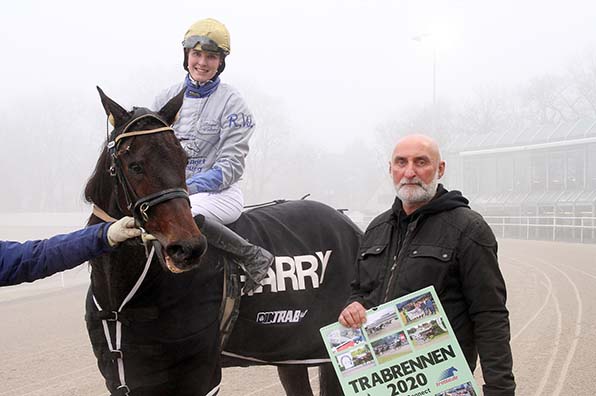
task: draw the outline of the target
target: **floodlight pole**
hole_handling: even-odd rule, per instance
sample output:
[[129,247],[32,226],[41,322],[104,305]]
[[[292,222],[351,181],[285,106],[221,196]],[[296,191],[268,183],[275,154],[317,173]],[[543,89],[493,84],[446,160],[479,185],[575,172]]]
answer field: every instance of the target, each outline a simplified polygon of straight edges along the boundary
[[437,112],[436,87],[436,67],[437,63],[436,58],[436,45],[433,41],[433,103],[432,112],[433,110],[432,119],[432,129],[433,135],[437,136],[436,135]]
[[[432,70],[432,128],[432,132],[436,137],[437,111],[437,87],[436,80],[437,58],[437,48],[435,40],[432,40],[433,61]],[[413,37],[412,39],[419,42],[428,37],[432,37],[432,33],[426,33]]]

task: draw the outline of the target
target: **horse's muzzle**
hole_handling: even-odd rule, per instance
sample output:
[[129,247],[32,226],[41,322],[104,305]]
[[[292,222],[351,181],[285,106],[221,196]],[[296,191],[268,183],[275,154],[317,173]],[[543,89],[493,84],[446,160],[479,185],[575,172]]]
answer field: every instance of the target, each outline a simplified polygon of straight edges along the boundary
[[198,237],[186,240],[178,241],[169,244],[165,247],[164,252],[165,264],[168,270],[175,273],[185,272],[196,268],[201,264],[201,260],[207,249],[207,243],[206,239],[202,234]]

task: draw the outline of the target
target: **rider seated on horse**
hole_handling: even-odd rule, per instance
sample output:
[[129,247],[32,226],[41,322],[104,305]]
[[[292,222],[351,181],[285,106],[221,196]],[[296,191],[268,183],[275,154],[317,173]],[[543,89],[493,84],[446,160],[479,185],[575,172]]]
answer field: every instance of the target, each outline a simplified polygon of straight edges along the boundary
[[180,91],[186,89],[183,103],[173,127],[176,135],[188,155],[186,174],[193,216],[205,216],[197,221],[201,230],[211,245],[231,254],[237,264],[246,272],[247,280],[245,290],[256,287],[265,276],[274,257],[266,250],[251,244],[223,225],[235,222],[242,214],[244,199],[238,183],[244,171],[245,159],[249,150],[249,140],[255,129],[253,116],[239,93],[229,85],[220,82],[220,75],[225,67],[225,60],[230,51],[230,36],[226,26],[213,19],[203,19],[192,24],[185,34],[183,42],[183,66],[187,73],[184,80],[167,89],[156,97],[153,108],[159,109]]

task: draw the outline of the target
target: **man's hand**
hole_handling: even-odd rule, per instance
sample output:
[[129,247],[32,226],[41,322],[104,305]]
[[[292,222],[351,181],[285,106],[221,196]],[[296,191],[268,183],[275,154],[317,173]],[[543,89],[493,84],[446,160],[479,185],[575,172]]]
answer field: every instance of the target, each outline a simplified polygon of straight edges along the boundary
[[127,216],[115,222],[109,226],[107,233],[107,238],[110,246],[113,247],[122,242],[128,239],[140,236],[141,232],[139,228],[136,228],[134,218]]
[[366,310],[363,305],[358,302],[352,302],[342,311],[338,319],[341,324],[346,327],[359,328],[362,324],[366,322]]

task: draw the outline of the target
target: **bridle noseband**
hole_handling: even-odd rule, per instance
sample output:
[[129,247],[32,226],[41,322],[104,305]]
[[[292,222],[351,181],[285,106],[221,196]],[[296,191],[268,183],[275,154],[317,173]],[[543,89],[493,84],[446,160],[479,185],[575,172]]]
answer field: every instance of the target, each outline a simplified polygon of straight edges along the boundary
[[[107,149],[111,162],[109,170],[110,175],[115,178],[115,182],[116,202],[121,213],[125,213],[120,206],[120,200],[118,197],[118,187],[120,186],[123,190],[128,211],[130,211],[136,222],[139,227],[143,228],[149,219],[149,211],[152,207],[164,202],[177,198],[184,198],[190,204],[189,196],[187,190],[182,188],[176,188],[166,189],[150,195],[139,198],[126,176],[122,168],[121,162],[118,156],[118,148],[122,139],[129,137],[165,132],[173,132],[173,129],[164,121],[155,114],[148,113],[139,116],[130,121],[120,132],[113,131],[108,140]],[[160,122],[165,126],[154,129],[128,132],[128,129],[135,123],[144,118],[153,118]]]

